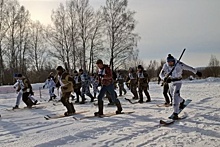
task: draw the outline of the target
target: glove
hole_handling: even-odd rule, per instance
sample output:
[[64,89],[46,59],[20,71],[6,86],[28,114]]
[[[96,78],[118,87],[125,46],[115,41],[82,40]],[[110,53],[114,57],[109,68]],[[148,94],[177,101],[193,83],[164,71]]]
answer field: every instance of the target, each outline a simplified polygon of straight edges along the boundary
[[167,78],[166,79],[165,77],[164,82],[169,83],[171,83],[172,79],[169,77]]
[[33,95],[34,97],[34,92],[32,91],[31,90],[30,95]]
[[198,70],[196,74],[198,77],[202,77],[202,73],[199,71]]

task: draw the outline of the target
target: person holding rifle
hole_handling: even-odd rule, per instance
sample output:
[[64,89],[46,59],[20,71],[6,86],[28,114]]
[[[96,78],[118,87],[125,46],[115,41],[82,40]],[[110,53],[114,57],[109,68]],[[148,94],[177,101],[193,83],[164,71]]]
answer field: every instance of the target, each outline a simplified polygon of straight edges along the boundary
[[[201,77],[202,75],[202,73],[198,71],[194,68],[185,64],[182,62],[180,62],[180,60],[185,50],[185,48],[179,60],[175,59],[170,53],[167,58],[167,63],[164,64],[162,69],[160,73],[160,77],[164,82],[169,83],[170,92],[174,100],[173,108],[174,110],[173,115],[174,115],[173,119],[175,120],[179,119],[178,115],[179,111],[180,108],[181,110],[184,106],[185,99],[184,101],[184,99],[180,97],[180,92],[182,84],[182,78],[183,70],[191,71],[192,72],[198,76]],[[164,75],[163,72],[168,73],[167,75]]]

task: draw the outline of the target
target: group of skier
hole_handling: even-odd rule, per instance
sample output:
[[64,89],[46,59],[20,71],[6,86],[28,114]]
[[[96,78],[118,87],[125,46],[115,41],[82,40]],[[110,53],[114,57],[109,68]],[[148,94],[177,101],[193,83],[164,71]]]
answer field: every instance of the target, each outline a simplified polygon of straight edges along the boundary
[[[95,116],[99,116],[103,115],[103,99],[106,94],[110,103],[108,103],[117,106],[116,114],[120,114],[123,110],[120,102],[115,91],[116,87],[116,83],[118,83],[119,91],[119,96],[122,96],[122,92],[127,93],[124,87],[124,83],[127,83],[128,87],[133,95],[133,99],[138,101],[138,102],[143,104],[144,100],[143,91],[145,94],[147,99],[146,102],[151,102],[151,98],[149,92],[149,78],[147,73],[144,69],[142,65],[138,65],[137,69],[133,68],[130,68],[127,75],[122,71],[118,71],[116,74],[112,70],[109,65],[104,64],[100,58],[96,63],[99,71],[95,74],[90,75],[82,69],[78,71],[75,70],[72,75],[69,72],[69,70],[65,70],[62,66],[57,66],[57,73],[54,77],[52,72],[50,73],[47,79],[43,88],[48,87],[50,97],[49,101],[57,97],[54,93],[54,90],[57,86],[61,91],[61,98],[60,100],[67,110],[64,114],[66,116],[74,114],[76,111],[73,102],[70,102],[69,99],[72,95],[71,93],[75,92],[76,96],[76,103],[84,104],[86,99],[85,96],[86,95],[91,98],[91,102],[93,102],[97,95],[98,103],[98,111],[94,113]],[[183,70],[187,70],[192,72],[201,78],[202,73],[191,67],[176,59],[170,54],[169,54],[166,61],[167,61],[163,66],[159,76],[163,81],[163,92],[165,99],[165,105],[173,105],[174,111],[174,119],[178,119],[178,115],[179,109],[184,107],[185,100],[180,96],[180,91],[182,84],[182,78]],[[16,74],[15,78],[17,81],[14,86],[18,92],[16,106],[14,107],[15,109],[19,107],[21,97],[25,104],[30,107],[38,102],[33,98],[33,93],[31,85],[28,79],[20,74]],[[94,96],[90,91],[90,87],[93,87]],[[97,87],[101,86],[100,91]]]

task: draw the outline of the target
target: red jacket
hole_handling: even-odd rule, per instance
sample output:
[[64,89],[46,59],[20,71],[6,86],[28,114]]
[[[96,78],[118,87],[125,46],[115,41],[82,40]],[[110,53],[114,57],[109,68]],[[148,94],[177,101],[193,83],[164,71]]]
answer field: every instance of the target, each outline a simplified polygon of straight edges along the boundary
[[100,80],[102,85],[108,86],[109,85],[113,83],[112,71],[108,65],[103,65],[105,66],[101,69],[99,69],[99,74],[98,72]]

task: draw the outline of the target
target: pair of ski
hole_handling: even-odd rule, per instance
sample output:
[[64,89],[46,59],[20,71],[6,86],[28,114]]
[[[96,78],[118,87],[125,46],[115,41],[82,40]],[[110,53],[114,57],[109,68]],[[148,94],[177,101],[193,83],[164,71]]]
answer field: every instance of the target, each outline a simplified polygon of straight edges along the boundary
[[[126,100],[131,104],[137,104],[141,102],[135,101],[130,100],[132,99],[125,98],[125,100]],[[161,107],[169,107],[173,105],[170,104],[160,104],[159,106],[159,104],[156,106]]]
[[[126,100],[131,104],[142,104],[138,101],[133,101],[127,98],[124,99]],[[145,103],[144,101],[143,103]],[[146,101],[146,103],[147,103],[147,102]]]
[[131,114],[135,112],[134,111],[124,112],[123,112],[120,114],[116,114],[115,112],[113,113],[107,113],[103,115],[99,116],[95,116],[93,115],[89,116],[85,116],[80,118],[79,119],[75,117],[77,115],[89,112],[90,111],[81,111],[77,112],[72,115],[67,116],[63,115],[55,115],[57,114],[53,115],[47,115],[43,117],[47,120],[56,119],[57,119],[69,117],[71,117],[76,120],[80,120],[92,118],[100,118],[109,117],[117,115],[127,114]]
[[27,110],[41,109],[43,109],[47,107],[45,106],[36,106],[36,105],[29,108],[29,107],[18,108],[14,109],[13,108],[7,109],[5,110],[10,111],[14,111]]

